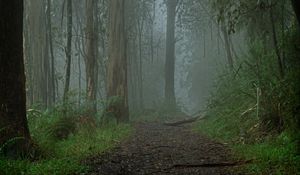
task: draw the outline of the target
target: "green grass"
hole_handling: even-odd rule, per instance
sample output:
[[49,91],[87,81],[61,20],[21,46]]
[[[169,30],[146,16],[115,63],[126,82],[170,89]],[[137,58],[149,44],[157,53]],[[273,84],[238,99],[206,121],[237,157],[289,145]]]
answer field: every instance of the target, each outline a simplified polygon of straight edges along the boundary
[[[132,129],[129,124],[121,124],[119,125],[111,123],[104,126],[97,126],[93,128],[86,126],[80,126],[75,132],[70,134],[67,139],[56,139],[51,136],[51,127],[55,125],[58,120],[59,122],[60,113],[52,112],[46,112],[38,116],[29,116],[29,124],[32,137],[38,146],[41,157],[34,161],[26,160],[11,160],[6,158],[0,157],[0,175],[17,175],[21,174],[36,175],[62,175],[80,173],[86,172],[90,168],[80,163],[81,161],[91,156],[102,153],[114,147],[120,141],[125,138],[131,133]],[[66,125],[67,128],[70,125]]]
[[241,145],[237,145],[233,147],[237,154],[244,157],[246,159],[253,159],[255,162],[245,167],[247,172],[254,174],[277,174],[275,175],[289,174],[291,175],[300,174],[299,168],[300,162],[300,157],[296,155],[295,148],[296,144],[291,141],[285,143],[281,141],[278,137],[272,141],[262,142],[264,143],[251,144]]
[[293,138],[288,132],[284,132],[279,135],[260,137],[255,138],[249,138],[249,143],[244,143],[242,137],[239,132],[239,127],[245,127],[250,124],[255,122],[248,120],[240,121],[237,119],[233,121],[233,117],[229,118],[223,117],[210,117],[200,122],[195,125],[195,129],[200,132],[205,133],[209,136],[219,141],[224,143],[228,143],[232,149],[237,159],[253,160],[253,162],[242,167],[238,170],[248,174],[265,174],[288,175],[293,175],[300,174],[300,156],[296,152],[296,142]]

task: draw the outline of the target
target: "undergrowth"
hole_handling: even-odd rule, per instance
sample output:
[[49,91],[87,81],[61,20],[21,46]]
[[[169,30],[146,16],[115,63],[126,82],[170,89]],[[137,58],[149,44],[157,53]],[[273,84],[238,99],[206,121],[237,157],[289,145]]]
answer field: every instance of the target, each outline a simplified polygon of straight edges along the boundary
[[[245,55],[245,59],[240,62],[240,67],[233,73],[226,73],[219,77],[214,92],[211,97],[207,110],[207,117],[195,125],[196,130],[200,131],[222,142],[230,145],[238,158],[243,158],[252,162],[240,168],[240,170],[247,174],[276,174],[281,175],[285,174],[290,175],[300,174],[300,166],[299,143],[300,133],[297,124],[298,120],[297,111],[299,104],[298,94],[299,82],[299,56],[292,45],[286,50],[287,56],[285,74],[285,78],[280,78],[276,61],[276,57],[274,52],[265,53],[260,42],[250,44],[249,54]],[[295,39],[295,36],[290,37]]]
[[38,146],[38,148],[31,158],[16,160],[0,157],[0,175],[16,175],[20,174],[37,175],[52,175],[79,174],[87,171],[89,167],[85,166],[80,162],[85,159],[96,154],[99,154],[112,148],[117,143],[131,132],[131,127],[127,124],[115,124],[115,122],[108,122],[104,124],[99,123],[101,120],[95,116],[89,116],[84,109],[68,108],[67,114],[64,110],[66,107],[58,106],[53,109],[42,112],[38,110],[30,109],[28,112],[28,121],[33,142]]

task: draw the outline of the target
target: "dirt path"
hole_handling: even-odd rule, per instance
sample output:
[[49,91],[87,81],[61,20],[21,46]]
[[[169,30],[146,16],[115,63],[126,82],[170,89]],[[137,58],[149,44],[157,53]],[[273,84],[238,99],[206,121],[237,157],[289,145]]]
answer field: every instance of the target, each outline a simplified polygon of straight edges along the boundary
[[192,132],[189,126],[174,127],[156,123],[140,124],[135,125],[136,129],[135,134],[126,141],[122,143],[115,149],[109,153],[100,156],[96,156],[86,161],[86,164],[92,167],[91,171],[87,174],[116,175],[164,174],[176,174],[184,175],[188,174],[215,175],[232,174],[225,170],[230,168],[230,154],[224,145],[212,141],[205,137]]

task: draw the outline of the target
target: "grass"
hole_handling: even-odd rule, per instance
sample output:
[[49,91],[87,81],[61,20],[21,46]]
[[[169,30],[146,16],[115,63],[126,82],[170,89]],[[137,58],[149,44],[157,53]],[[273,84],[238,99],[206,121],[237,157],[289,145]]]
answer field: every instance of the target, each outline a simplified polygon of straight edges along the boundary
[[256,139],[247,137],[248,141],[240,135],[239,128],[248,126],[255,122],[248,120],[239,121],[238,119],[234,120],[234,117],[228,118],[224,117],[210,117],[194,125],[196,130],[207,134],[207,135],[224,143],[228,143],[232,149],[237,159],[253,160],[253,162],[244,166],[237,171],[241,171],[247,174],[258,174],[295,175],[300,174],[300,156],[296,152],[296,142],[293,138],[288,132],[284,132],[279,135],[260,136],[256,133],[251,133],[254,135],[258,135]]
[[[119,125],[112,123],[102,126],[92,127],[88,126],[84,126],[77,127],[76,132],[70,133],[66,139],[58,139],[53,137],[51,133],[52,132],[51,127],[55,126],[59,120],[60,116],[60,112],[55,111],[43,113],[37,116],[29,116],[29,124],[32,137],[39,147],[39,151],[41,156],[34,161],[25,159],[21,160],[11,160],[6,158],[0,157],[0,175],[17,175],[21,174],[32,175],[55,175],[78,174],[85,172],[90,168],[80,163],[81,161],[91,156],[102,153],[112,148],[121,140],[127,137],[130,133],[132,129],[130,125],[126,124],[121,124]],[[60,125],[64,126],[64,122]],[[69,125],[65,126],[69,128]]]

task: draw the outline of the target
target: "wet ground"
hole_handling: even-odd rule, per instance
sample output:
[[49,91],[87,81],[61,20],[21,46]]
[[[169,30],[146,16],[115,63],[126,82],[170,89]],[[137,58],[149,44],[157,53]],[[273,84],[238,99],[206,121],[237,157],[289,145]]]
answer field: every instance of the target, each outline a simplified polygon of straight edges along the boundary
[[231,159],[230,151],[225,146],[206,137],[192,131],[190,125],[178,126],[167,126],[163,124],[155,123],[140,123],[135,125],[135,133],[128,139],[113,150],[103,155],[94,156],[84,162],[92,168],[88,174],[93,175],[99,174],[104,175],[142,175],[146,174],[150,175],[155,174],[161,175],[163,174],[186,175],[224,175],[235,174],[229,171],[237,164]]

